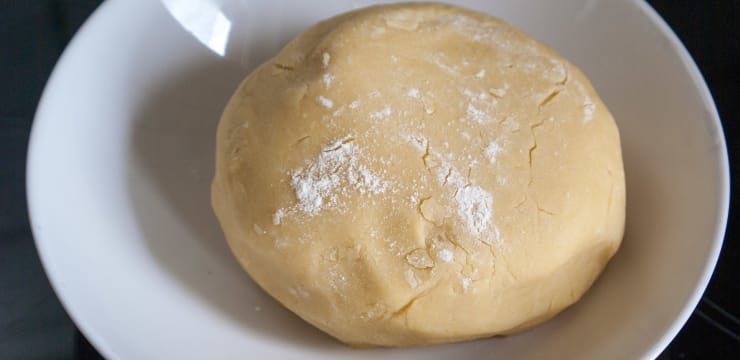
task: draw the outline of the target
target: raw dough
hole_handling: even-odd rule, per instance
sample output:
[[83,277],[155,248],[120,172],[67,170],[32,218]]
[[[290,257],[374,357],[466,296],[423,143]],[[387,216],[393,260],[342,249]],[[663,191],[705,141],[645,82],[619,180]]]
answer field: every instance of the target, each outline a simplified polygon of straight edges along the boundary
[[213,207],[235,256],[255,281],[282,304],[313,325],[344,342],[356,346],[398,346],[441,343],[519,332],[545,321],[579,299],[592,284],[621,243],[625,216],[625,186],[618,131],[612,117],[582,72],[552,50],[496,18],[449,5],[433,4],[403,4],[371,7],[341,15],[314,25],[246,78],[227,105],[218,129],[216,172],[212,188]]

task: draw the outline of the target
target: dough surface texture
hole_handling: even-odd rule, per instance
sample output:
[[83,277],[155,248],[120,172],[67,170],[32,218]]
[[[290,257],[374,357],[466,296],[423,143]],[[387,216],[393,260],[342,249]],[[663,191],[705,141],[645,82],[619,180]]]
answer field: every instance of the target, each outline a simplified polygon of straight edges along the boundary
[[616,251],[623,236],[625,213],[625,185],[618,130],[614,120],[582,72],[552,50],[496,18],[446,4],[398,4],[365,8],[326,20],[308,29],[245,79],[227,105],[218,128],[215,175],[212,186],[212,204],[233,253],[252,278],[273,297],[303,319],[341,341],[356,346],[400,346],[443,343],[520,332],[545,321],[580,299]]

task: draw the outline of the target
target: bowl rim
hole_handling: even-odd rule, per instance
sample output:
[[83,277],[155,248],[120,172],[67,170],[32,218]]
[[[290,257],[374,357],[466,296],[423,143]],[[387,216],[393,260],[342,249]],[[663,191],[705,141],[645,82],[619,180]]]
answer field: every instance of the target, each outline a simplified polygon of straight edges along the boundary
[[33,185],[36,174],[41,169],[39,150],[39,130],[43,125],[41,114],[43,109],[49,106],[52,89],[56,87],[60,74],[70,61],[71,54],[77,51],[86,34],[100,22],[104,14],[120,1],[112,0],[103,2],[92,12],[75,33],[59,57],[45,85],[35,111],[28,142],[26,161],[26,194],[28,217],[34,244],[45,274],[57,298],[77,329],[102,356],[107,359],[117,359],[118,357],[112,346],[95,329],[86,319],[82,312],[64,296],[63,285],[59,278],[55,274],[52,256],[48,248],[44,246],[37,214],[43,210],[42,202],[36,194],[37,190]]
[[695,89],[699,92],[709,116],[707,122],[711,123],[713,134],[717,140],[718,151],[717,156],[719,174],[719,200],[718,211],[710,251],[705,261],[701,275],[695,286],[691,295],[671,324],[661,337],[644,357],[652,359],[657,358],[660,354],[678,334],[692,314],[703,296],[714,272],[724,241],[728,219],[730,202],[730,170],[727,145],[722,123],[713,97],[706,82],[693,58],[678,36],[668,24],[646,0],[632,0],[635,4],[648,18],[665,38],[678,56],[684,68],[690,77]]

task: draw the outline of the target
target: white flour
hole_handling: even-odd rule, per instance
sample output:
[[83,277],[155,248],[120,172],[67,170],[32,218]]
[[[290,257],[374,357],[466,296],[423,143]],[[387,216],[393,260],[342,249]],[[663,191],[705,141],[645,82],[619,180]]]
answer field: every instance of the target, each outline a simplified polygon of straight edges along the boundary
[[469,185],[458,190],[455,199],[458,205],[457,212],[471,233],[475,235],[479,235],[487,229],[492,216],[492,197],[488,192],[477,186]]
[[441,260],[447,263],[448,263],[453,260],[454,256],[454,255],[451,250],[443,249],[437,253],[437,255],[440,259]]
[[503,150],[497,143],[492,141],[486,148],[484,151],[485,156],[486,156],[491,164],[495,164],[497,160],[497,157]]
[[392,110],[390,106],[384,106],[382,110],[370,113],[369,116],[374,119],[380,120],[389,118],[392,113]]
[[[351,136],[347,136],[325,147],[315,160],[307,162],[305,166],[297,168],[290,173],[292,186],[298,202],[293,209],[312,216],[318,214],[321,210],[338,207],[342,196],[346,196],[350,189],[357,191],[361,194],[370,194],[377,195],[385,192],[389,186],[389,182],[384,180],[361,163],[362,153]],[[280,209],[273,215],[273,222],[279,224],[285,214],[285,209]]]
[[333,101],[323,96],[319,96],[317,100],[323,106],[329,109],[331,109],[333,106]]
[[332,82],[335,78],[335,76],[331,74],[327,73],[323,75],[322,76],[322,81],[325,87],[328,88],[330,87]]
[[[402,135],[402,138],[422,152],[429,151],[429,156],[434,158],[440,164],[432,169],[439,184],[444,186],[451,195],[451,200],[456,206],[454,210],[463,224],[471,234],[478,236],[488,230],[492,219],[492,206],[493,200],[491,194],[480,187],[469,183],[467,179],[451,164],[447,161],[445,157],[433,150],[425,137],[417,135]],[[497,231],[495,226],[492,227],[493,231]]]
[[583,106],[584,118],[583,122],[586,123],[590,122],[593,118],[594,113],[596,108],[595,104],[589,101],[586,101]]

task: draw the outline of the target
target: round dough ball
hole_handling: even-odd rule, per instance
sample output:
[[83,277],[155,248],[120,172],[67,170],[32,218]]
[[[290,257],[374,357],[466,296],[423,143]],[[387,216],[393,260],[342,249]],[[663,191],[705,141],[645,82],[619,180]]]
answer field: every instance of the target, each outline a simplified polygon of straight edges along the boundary
[[398,346],[442,343],[518,332],[540,323],[577,301],[591,285],[618,247],[623,235],[625,212],[625,186],[618,131],[613,118],[583,74],[555,52],[498,19],[453,6],[436,4],[405,4],[370,7],[331,18],[308,29],[245,79],[226,107],[218,129],[216,171],[212,189],[213,206],[232,251],[252,278],[278,301],[305,320],[343,342],[357,346]]

